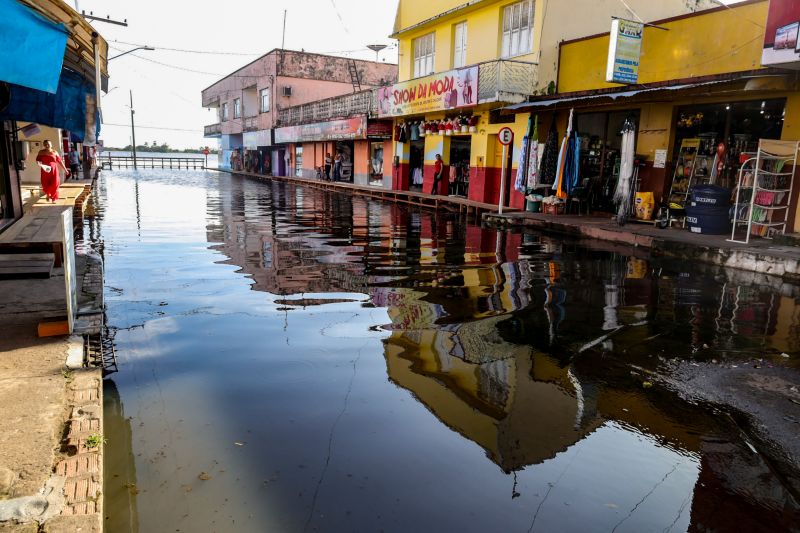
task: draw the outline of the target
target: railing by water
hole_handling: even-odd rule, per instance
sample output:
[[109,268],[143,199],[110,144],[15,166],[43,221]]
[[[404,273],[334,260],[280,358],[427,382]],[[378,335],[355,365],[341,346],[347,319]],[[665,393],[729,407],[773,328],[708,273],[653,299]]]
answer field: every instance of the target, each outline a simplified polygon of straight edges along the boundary
[[[136,156],[136,167],[144,169],[146,168],[175,169],[204,169],[206,160],[204,158],[188,157],[162,157]],[[128,156],[104,155],[98,159],[104,168],[113,169],[115,166],[119,168],[134,168],[134,157]]]

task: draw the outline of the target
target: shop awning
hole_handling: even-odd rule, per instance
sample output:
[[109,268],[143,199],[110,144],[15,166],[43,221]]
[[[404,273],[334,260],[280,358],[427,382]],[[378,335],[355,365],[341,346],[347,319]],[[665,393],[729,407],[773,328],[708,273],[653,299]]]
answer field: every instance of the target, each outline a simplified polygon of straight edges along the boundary
[[609,92],[598,94],[579,95],[525,102],[508,106],[503,108],[504,111],[512,111],[517,112],[545,108],[558,104],[600,102],[607,100],[611,102],[621,99],[629,98],[643,93],[664,92],[693,88],[730,82],[730,80],[716,80],[706,82],[655,87],[624,91],[614,92]]
[[22,86],[53,94],[57,92],[67,40],[69,34],[64,25],[51,22],[29,8],[24,6],[15,0],[0,0],[0,51],[0,80]]

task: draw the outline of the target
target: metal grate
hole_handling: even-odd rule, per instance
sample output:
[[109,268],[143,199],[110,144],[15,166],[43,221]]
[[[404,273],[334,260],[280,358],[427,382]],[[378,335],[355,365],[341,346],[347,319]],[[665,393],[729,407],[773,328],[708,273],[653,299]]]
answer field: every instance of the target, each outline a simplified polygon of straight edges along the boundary
[[84,335],[84,365],[88,367],[101,368],[104,376],[117,372],[118,370],[114,341],[112,336],[108,335],[108,330],[101,334],[90,334]]

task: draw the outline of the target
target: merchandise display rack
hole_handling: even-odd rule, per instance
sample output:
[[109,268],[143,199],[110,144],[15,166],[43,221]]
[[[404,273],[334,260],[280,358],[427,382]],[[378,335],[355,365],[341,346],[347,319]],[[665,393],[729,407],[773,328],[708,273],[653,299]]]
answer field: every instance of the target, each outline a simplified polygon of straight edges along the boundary
[[[776,234],[785,234],[789,213],[789,205],[792,197],[794,176],[800,142],[767,140],[761,139],[756,156],[748,159],[742,164],[739,173],[733,216],[730,242],[748,244],[752,235],[770,239]],[[737,239],[737,229],[746,226],[745,237]]]

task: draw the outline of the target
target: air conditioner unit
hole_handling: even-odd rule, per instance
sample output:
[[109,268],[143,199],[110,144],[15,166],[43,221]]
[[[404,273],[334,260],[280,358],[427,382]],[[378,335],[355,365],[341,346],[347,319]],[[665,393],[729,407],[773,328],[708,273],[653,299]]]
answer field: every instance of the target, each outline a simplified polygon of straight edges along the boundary
[[291,97],[292,95],[292,87],[290,86],[283,86],[282,89],[282,95],[285,97]]

